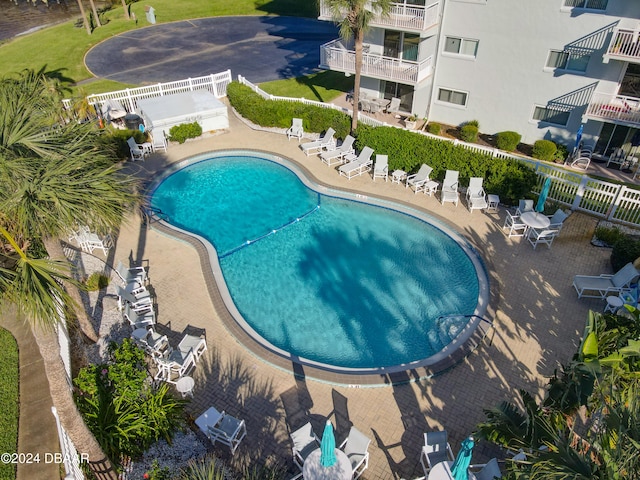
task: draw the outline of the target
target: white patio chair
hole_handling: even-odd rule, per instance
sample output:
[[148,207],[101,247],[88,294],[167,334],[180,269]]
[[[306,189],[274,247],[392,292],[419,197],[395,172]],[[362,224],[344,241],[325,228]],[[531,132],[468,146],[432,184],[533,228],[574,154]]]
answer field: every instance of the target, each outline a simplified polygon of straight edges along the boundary
[[333,150],[324,152],[320,154],[321,160],[329,166],[336,164],[340,164],[344,163],[344,158],[348,155],[354,152],[353,144],[354,144],[355,139],[352,135],[347,135],[344,140],[340,146]]
[[388,155],[376,155],[376,160],[374,165],[373,178],[374,182],[376,178],[384,178],[386,183],[388,180]]
[[368,467],[369,454],[368,449],[371,440],[356,428],[352,426],[348,436],[340,446],[349,459],[353,470],[353,479],[358,479]]
[[292,449],[293,459],[297,467],[302,471],[303,469],[304,462],[309,454],[320,447],[320,441],[313,430],[310,422],[309,422],[290,434],[293,445]]
[[132,310],[138,313],[152,309],[153,304],[150,292],[146,290],[143,286],[138,288],[132,292],[125,289],[119,286],[116,286],[116,291],[118,298],[118,309],[123,310],[126,305],[130,306]]
[[466,194],[467,205],[471,214],[474,209],[487,209],[488,207],[487,197],[482,185],[483,183],[483,178],[479,177],[471,177],[469,183]]
[[534,205],[533,200],[527,199],[521,199],[520,201],[519,199],[519,204],[517,209],[516,212],[517,215],[521,215],[523,213],[531,211],[534,211]]
[[584,156],[580,156],[576,158],[569,164],[569,167],[585,171],[588,170],[591,161],[591,157]]
[[328,128],[324,135],[316,141],[303,143],[300,146],[304,153],[308,156],[313,153],[320,153],[323,149],[327,150],[331,150],[335,148],[335,138],[334,140],[335,130],[332,128]]
[[97,249],[102,250],[102,251],[106,257],[113,244],[111,236],[107,234],[103,237],[98,236],[97,234],[89,231],[83,231],[77,235],[77,240],[82,250],[89,253],[93,253],[93,251]]
[[130,137],[127,141],[130,151],[131,160],[133,161],[140,160],[144,161],[145,157],[144,147],[140,144],[137,144],[134,137]]
[[[425,432],[424,437],[425,444],[422,448],[420,460],[425,476],[428,476],[429,471],[438,463],[448,461],[454,461],[454,456],[448,441],[448,435],[446,431]],[[425,466],[425,459],[427,464]]]
[[202,337],[186,334],[181,340],[178,345],[178,349],[184,353],[193,352],[195,362],[197,363],[199,359],[202,355],[207,349],[206,340]]
[[338,170],[341,176],[346,176],[349,180],[352,178],[363,174],[370,170],[372,162],[371,157],[373,153],[373,149],[369,147],[365,146],[357,157],[353,154],[348,154],[345,158],[348,163],[340,166]]
[[196,365],[193,353],[190,350],[187,354],[179,350],[169,349],[164,355],[154,357],[158,371],[153,379],[157,380],[161,380],[169,383],[174,384],[182,377],[187,375],[190,371],[194,369]]
[[133,330],[132,337],[136,343],[142,347],[146,352],[153,356],[163,356],[169,348],[169,343],[166,335],[162,335],[151,328],[144,331],[144,335],[140,336],[136,336],[136,332],[142,330],[142,329]]
[[148,279],[147,270],[143,267],[125,267],[123,263],[119,260],[114,270],[120,279],[127,285],[131,283],[136,283],[140,285],[144,285]]
[[299,118],[292,118],[292,125],[286,132],[288,140],[289,140],[293,137],[298,139],[299,142],[304,134],[303,127],[303,120]]
[[511,214],[511,212],[507,211],[507,215],[503,226],[503,230],[508,229],[508,237],[521,237],[525,235],[528,226],[520,220],[520,216]]
[[607,168],[612,163],[618,165],[619,165],[619,169],[622,169],[622,167],[625,162],[625,157],[626,157],[625,153],[623,149],[618,147],[614,149],[613,153],[610,155],[606,165]]
[[560,231],[562,228],[565,220],[568,218],[569,214],[565,213],[562,209],[558,209],[553,215],[549,216],[550,222],[549,228],[554,229]]
[[406,112],[400,112],[400,107],[401,99],[396,97],[392,97],[390,103],[387,107],[386,109],[386,113],[393,114],[401,114]]
[[630,285],[640,277],[640,272],[634,267],[633,263],[629,263],[613,275],[607,274],[603,274],[596,276],[576,275],[573,281],[573,285],[577,292],[579,298],[599,298],[603,299],[612,294],[618,295],[624,291],[630,289]]
[[[502,478],[502,473],[499,467],[498,461],[495,457],[490,460],[485,464],[478,464],[469,466],[468,476],[469,480],[491,480],[498,479]],[[477,469],[481,469],[478,472]]]
[[197,418],[195,422],[203,433],[208,437],[213,444],[219,442],[229,446],[233,456],[242,440],[246,435],[246,429],[245,422],[223,412],[219,412],[215,407],[211,407]]
[[455,203],[456,207],[457,207],[459,199],[458,184],[458,180],[459,172],[452,170],[447,170],[446,172],[441,191],[441,203],[444,205],[445,202],[450,202]]
[[155,313],[153,309],[150,305],[143,309],[136,311],[128,301],[123,307],[123,316],[134,329],[144,328],[152,326],[156,323]]
[[538,244],[546,244],[549,249],[553,241],[559,234],[559,230],[553,229],[545,229],[541,230],[530,228],[527,237],[529,242],[535,250]]
[[162,150],[166,152],[168,147],[167,142],[164,132],[165,131],[159,130],[155,133],[152,131],[150,132],[152,147],[154,151]]
[[430,180],[430,175],[434,169],[426,164],[422,164],[418,172],[414,174],[407,176],[405,185],[407,189],[411,186],[416,194],[421,191],[425,191],[425,186]]

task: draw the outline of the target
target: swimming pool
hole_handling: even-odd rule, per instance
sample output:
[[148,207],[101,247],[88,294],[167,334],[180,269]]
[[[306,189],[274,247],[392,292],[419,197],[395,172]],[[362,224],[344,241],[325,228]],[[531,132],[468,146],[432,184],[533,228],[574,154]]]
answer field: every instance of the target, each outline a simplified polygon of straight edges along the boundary
[[300,362],[331,367],[339,370],[372,371],[424,361],[435,357],[467,329],[471,315],[483,315],[488,295],[488,281],[481,261],[463,239],[434,220],[400,205],[329,189],[311,183],[294,165],[275,155],[242,151],[226,152],[191,158],[167,173],[151,190],[150,206],[161,212],[172,226],[203,238],[213,246],[215,256],[211,260],[221,290],[229,294],[228,308],[238,323],[271,350]]

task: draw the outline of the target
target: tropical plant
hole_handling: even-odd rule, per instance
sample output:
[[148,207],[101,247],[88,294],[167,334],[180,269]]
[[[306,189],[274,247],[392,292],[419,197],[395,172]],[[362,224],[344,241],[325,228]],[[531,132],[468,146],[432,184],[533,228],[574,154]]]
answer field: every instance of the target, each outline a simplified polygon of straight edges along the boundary
[[330,9],[334,21],[339,27],[341,37],[346,40],[354,39],[355,49],[355,70],[353,102],[354,106],[351,128],[354,133],[358,125],[358,110],[363,58],[363,45],[364,35],[370,27],[370,23],[375,16],[388,17],[393,0],[322,0]]
[[182,480],[225,480],[225,469],[219,462],[215,455],[208,455],[199,459],[193,459],[189,461],[186,467],[182,469],[179,478]]

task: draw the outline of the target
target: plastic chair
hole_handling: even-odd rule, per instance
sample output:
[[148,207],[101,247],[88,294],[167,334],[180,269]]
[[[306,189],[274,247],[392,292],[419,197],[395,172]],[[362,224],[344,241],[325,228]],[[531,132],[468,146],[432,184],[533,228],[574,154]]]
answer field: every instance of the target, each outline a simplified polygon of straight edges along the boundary
[[288,140],[289,140],[293,137],[297,138],[299,142],[304,134],[303,127],[303,120],[299,118],[292,118],[292,125],[286,132]]
[[353,479],[358,479],[368,467],[369,454],[368,449],[371,440],[356,428],[352,426],[346,440],[340,445],[340,449],[344,451],[351,463],[353,472]]
[[203,433],[208,437],[213,444],[219,442],[229,446],[233,456],[241,441],[246,435],[246,429],[245,422],[223,412],[219,412],[215,407],[211,407],[195,420],[195,422]]
[[[425,445],[422,448],[420,460],[425,476],[427,476],[432,467],[438,463],[448,461],[454,461],[454,456],[448,441],[448,436],[447,431],[435,431],[433,432],[428,432],[424,434]],[[424,464],[426,459],[427,465]]]
[[503,225],[503,229],[509,229],[508,234],[509,237],[521,237],[525,235],[527,229],[527,225],[521,222],[518,214],[514,215],[507,211],[507,216]]
[[302,472],[304,462],[308,455],[319,447],[320,443],[318,438],[313,430],[310,422],[309,422],[289,435],[293,444],[292,453],[294,462]]

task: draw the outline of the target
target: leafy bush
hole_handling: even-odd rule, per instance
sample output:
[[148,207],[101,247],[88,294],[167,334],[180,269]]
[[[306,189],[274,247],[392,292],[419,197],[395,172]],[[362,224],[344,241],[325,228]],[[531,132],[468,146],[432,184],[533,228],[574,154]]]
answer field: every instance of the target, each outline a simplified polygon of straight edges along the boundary
[[239,114],[256,124],[265,127],[290,128],[292,118],[302,118],[304,131],[320,133],[331,127],[335,129],[337,138],[344,138],[350,133],[351,117],[338,110],[308,105],[298,102],[292,102],[264,99],[248,87],[237,82],[233,82],[227,86],[227,96],[230,103]]
[[167,384],[154,387],[147,379],[144,351],[139,348],[129,339],[124,339],[121,345],[113,343],[109,346],[110,360],[108,364],[92,365],[81,369],[74,381],[76,403],[89,429],[93,433],[103,450],[115,465],[119,465],[127,457],[137,458],[154,442],[161,438],[170,441],[175,430],[183,426],[183,412],[185,401],[170,396]]
[[99,272],[94,272],[86,279],[85,284],[87,291],[96,291],[107,287],[109,283],[109,277]]
[[428,124],[428,132],[434,135],[440,135],[442,127],[440,123],[432,122]]
[[477,120],[472,120],[467,122],[463,125],[470,125],[475,126],[478,130],[479,128],[479,121]]
[[557,146],[554,142],[547,140],[538,140],[533,144],[532,155],[533,157],[541,160],[550,161],[554,160],[555,155],[557,150]]
[[569,154],[568,149],[565,145],[561,144],[556,144],[557,149],[554,155],[553,161],[562,162],[566,159],[567,159],[568,155]]
[[477,141],[479,131],[477,126],[471,124],[467,124],[462,126],[460,130],[460,136],[461,140],[468,143],[472,143]]
[[181,144],[185,142],[188,138],[196,138],[202,135],[202,127],[196,122],[191,123],[187,123],[176,125],[171,128],[169,132],[169,141],[176,141]]
[[195,459],[189,460],[186,467],[181,470],[180,479],[183,480],[225,480],[225,471],[224,466],[220,463],[215,455],[211,454],[196,460]]
[[601,226],[596,228],[595,233],[595,237],[599,240],[605,243],[610,246],[615,245],[618,240],[622,239],[625,235],[619,228],[615,227],[605,227]]
[[516,150],[517,147],[521,139],[521,135],[519,133],[511,131],[504,131],[496,134],[496,144],[497,148],[510,152]]
[[614,271],[618,271],[628,263],[633,262],[640,257],[640,239],[625,235],[614,244],[612,251],[610,260]]
[[104,147],[112,149],[117,160],[129,158],[130,154],[130,150],[127,141],[132,135],[138,145],[147,141],[147,135],[139,130],[121,130],[110,127],[104,130],[105,134],[100,137]]

